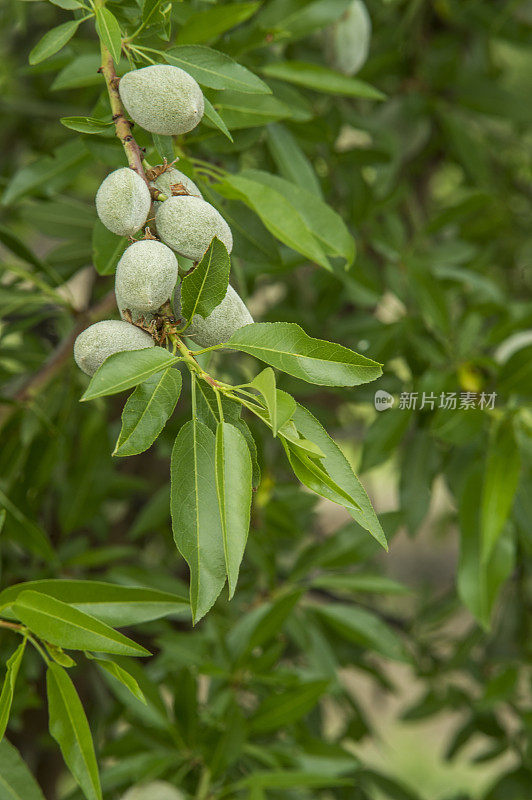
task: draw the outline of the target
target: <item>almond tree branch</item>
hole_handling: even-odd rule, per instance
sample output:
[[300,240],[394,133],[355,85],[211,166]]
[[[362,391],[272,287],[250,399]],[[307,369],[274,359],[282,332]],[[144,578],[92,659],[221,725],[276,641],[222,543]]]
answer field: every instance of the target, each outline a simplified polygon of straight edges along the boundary
[[100,71],[105,79],[108,92],[112,115],[115,126],[116,135],[122,143],[131,169],[135,170],[150,187],[142,164],[143,154],[139,146],[131,133],[132,123],[126,117],[118,89],[119,79],[116,74],[113,58],[105,45],[101,41],[101,64]]
[[[71,357],[74,342],[78,335],[89,324],[103,319],[115,306],[115,296],[112,290],[100,303],[77,317],[76,323],[72,331],[61,343],[39,371],[27,379],[24,383],[12,396],[9,403],[0,408],[0,429],[21,404],[30,402],[36,395],[60,370]],[[131,134],[132,123],[126,118],[118,89],[119,82],[111,54],[102,41],[101,46],[101,64],[100,71],[105,79],[117,138],[122,142],[130,168],[136,171],[149,187],[149,181],[142,166],[143,154],[137,142]],[[101,0],[97,5],[103,6],[105,2]]]

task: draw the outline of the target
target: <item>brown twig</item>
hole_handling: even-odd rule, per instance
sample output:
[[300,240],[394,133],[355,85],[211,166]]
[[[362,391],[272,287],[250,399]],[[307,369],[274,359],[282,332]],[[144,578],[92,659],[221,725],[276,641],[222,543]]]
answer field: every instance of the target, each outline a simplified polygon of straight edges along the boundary
[[116,133],[124,148],[130,168],[136,171],[149,187],[149,183],[142,164],[143,155],[139,146],[131,133],[132,123],[126,118],[118,87],[119,79],[116,74],[113,59],[109,51],[102,42],[101,47],[101,54],[102,60],[100,71],[105,79]]

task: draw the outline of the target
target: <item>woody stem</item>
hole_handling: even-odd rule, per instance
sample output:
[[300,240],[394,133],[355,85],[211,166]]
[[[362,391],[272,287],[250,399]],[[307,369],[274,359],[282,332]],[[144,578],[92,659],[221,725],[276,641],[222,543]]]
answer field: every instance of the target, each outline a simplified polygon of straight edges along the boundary
[[[116,134],[122,143],[131,169],[135,170],[149,186],[148,180],[145,174],[142,162],[143,154],[131,133],[132,124],[126,117],[118,89],[119,79],[116,73],[112,56],[106,46],[101,41],[101,64],[100,71],[105,78]],[[97,0],[96,6],[104,7],[104,0]]]

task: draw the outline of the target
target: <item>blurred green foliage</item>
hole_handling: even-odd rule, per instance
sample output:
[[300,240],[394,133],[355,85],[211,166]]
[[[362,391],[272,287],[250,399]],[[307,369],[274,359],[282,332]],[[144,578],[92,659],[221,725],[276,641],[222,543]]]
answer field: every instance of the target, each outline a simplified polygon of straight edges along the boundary
[[[186,798],[433,800],[422,785],[365,762],[363,745],[377,736],[364,691],[345,676],[362,673],[382,695],[400,691],[393,667],[398,662],[423,690],[402,714],[406,722],[454,715],[445,758],[465,757],[490,769],[490,782],[477,789],[439,786],[440,800],[530,800],[530,613],[532,420],[531,171],[532,4],[527,0],[367,0],[372,29],[368,59],[353,79],[330,71],[330,33],[350,5],[344,0],[267,0],[263,3],[148,3],[155,13],[136,41],[157,50],[203,44],[231,57],[268,83],[272,96],[202,86],[231,137],[208,121],[172,144],[133,129],[151,164],[161,162],[169,145],[210,201],[221,207],[234,232],[233,281],[260,321],[296,321],[308,334],[344,344],[384,364],[382,379],[355,389],[316,388],[283,375],[278,384],[310,408],[340,443],[372,491],[391,547],[388,556],[354,521],[328,515],[329,508],[295,484],[277,443],[246,417],[257,443],[262,480],[253,500],[252,527],[236,596],[229,604],[225,594],[196,629],[174,606],[138,622],[134,639],[156,656],[140,662],[119,655],[110,669],[76,654],[71,674],[90,722],[105,800],[117,799],[131,786],[159,778],[179,787]],[[47,30],[86,14],[72,2],[6,2],[0,8],[0,151],[3,194],[0,227],[0,381],[2,388],[0,470],[1,587],[44,579],[85,579],[185,595],[188,573],[173,544],[168,513],[168,463],[174,438],[188,415],[187,387],[168,426],[150,452],[124,461],[110,458],[119,431],[121,402],[115,398],[78,404],[87,382],[61,344],[111,290],[116,247],[95,224],[94,193],[108,171],[128,163],[111,127],[86,135],[59,123],[60,118],[110,119],[93,21],[84,22],[63,49],[31,67],[27,56]],[[321,264],[276,239],[268,228],[267,195],[249,207],[219,187],[204,162],[231,173],[266,171],[326,200],[355,235],[357,259],[347,270],[340,241],[329,265]],[[48,732],[41,661],[28,646],[17,679],[6,742],[0,744],[0,774],[28,800],[42,796],[11,745],[16,745],[48,800],[81,799]],[[390,578],[405,546],[456,555],[455,580],[421,572],[398,584]],[[250,380],[253,361],[245,355],[221,354],[213,361],[220,378]],[[106,4],[129,34],[142,8],[131,0]],[[1,628],[0,651],[5,664],[17,643],[12,631]],[[329,218],[315,219],[312,232],[319,242],[330,237]],[[376,389],[395,398],[393,407],[379,413],[373,404]],[[67,654],[49,652],[67,669]]]

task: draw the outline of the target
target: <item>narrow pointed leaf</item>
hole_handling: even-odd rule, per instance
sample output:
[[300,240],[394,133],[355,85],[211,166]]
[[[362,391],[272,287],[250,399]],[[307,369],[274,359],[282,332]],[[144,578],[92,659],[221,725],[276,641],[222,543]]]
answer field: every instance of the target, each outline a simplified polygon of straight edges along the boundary
[[[62,601],[112,626],[121,627],[138,624],[181,612],[188,610],[188,601],[183,597],[170,593],[143,587],[125,586],[98,581],[50,579],[17,584],[7,588],[0,594],[0,607],[10,606],[23,591],[30,589]],[[9,616],[4,608],[3,615]]]
[[521,466],[519,449],[516,440],[512,420],[508,419],[497,423],[492,434],[487,454],[482,496],[481,512],[482,548],[482,557],[486,562],[491,555],[511,512],[518,486]]
[[[216,190],[226,197],[242,201],[257,214],[266,228],[279,240],[312,261],[330,271],[332,270],[330,262],[314,231],[300,212],[284,194],[276,188],[245,175],[225,175],[223,182],[216,184]],[[256,123],[264,126],[264,119]]]
[[254,323],[237,330],[228,342],[227,347],[248,353],[278,369],[310,383],[331,386],[354,386],[373,381],[383,373],[379,364],[340,345],[310,337],[296,323],[276,322],[274,323]]
[[260,2],[239,2],[237,3],[226,3],[220,6],[214,5],[204,10],[197,11],[191,15],[181,27],[178,34],[177,40],[179,44],[201,43],[216,39],[223,33],[247,20],[260,8]]
[[105,46],[110,52],[116,65],[120,61],[121,53],[121,31],[120,26],[116,18],[110,10],[104,7],[96,9],[96,24],[98,35]]
[[335,482],[356,501],[357,508],[349,508],[351,516],[365,529],[386,549],[388,548],[386,537],[366,491],[356,475],[344,454],[315,417],[299,403],[293,420],[298,432],[316,444],[324,454],[324,458],[321,464]]
[[56,53],[65,46],[75,33],[81,21],[72,20],[55,27],[45,33],[44,35],[31,51],[29,55],[29,63],[32,65],[38,64]]
[[127,688],[133,696],[145,705],[147,705],[146,699],[136,679],[125,669],[115,662],[109,659],[104,659],[92,656],[91,658],[97,663],[100,668],[109,674]]
[[205,96],[204,101],[204,117],[212,123],[212,125],[222,132],[231,142],[233,142],[233,138],[225,122],[209,100]]
[[128,399],[122,413],[122,428],[113,455],[120,456],[129,456],[143,452],[149,448],[158,437],[175,408],[180,395],[182,384],[182,377],[180,372],[172,367],[152,376],[139,385]]
[[321,65],[296,61],[287,61],[285,62],[275,62],[264,66],[262,72],[267,76],[299,85],[319,92],[378,100],[385,100],[385,95],[374,87],[359,79],[348,76]]
[[228,422],[221,422],[217,425],[215,448],[216,460],[216,485],[218,498],[230,599],[234,593],[249,531],[251,500],[252,496],[252,462],[248,446],[242,432]]
[[141,383],[151,376],[177,363],[180,359],[162,348],[155,347],[139,350],[116,353],[108,357],[92,378],[90,384],[80,400],[84,401],[118,393],[126,390]]
[[328,685],[328,681],[313,681],[298,686],[280,694],[272,694],[264,700],[251,721],[252,730],[262,733],[273,731],[277,731],[284,726],[293,723],[311,711],[325,691]]
[[376,615],[357,606],[338,603],[332,603],[326,605],[314,607],[315,612],[328,626],[339,634],[342,638],[374,651],[393,660],[408,662],[410,658],[401,640],[393,630]]
[[480,471],[474,470],[469,475],[464,485],[460,499],[459,511],[460,531],[460,552],[457,577],[457,588],[460,599],[482,626],[489,631],[493,611],[500,589],[511,573],[515,565],[516,550],[512,526],[506,525],[498,537],[491,555],[489,559],[483,558],[483,542],[480,520],[481,516],[482,478]]
[[312,586],[341,594],[364,593],[391,594],[395,595],[412,593],[412,590],[407,586],[384,576],[362,573],[355,573],[351,574],[326,574],[318,576],[312,579]]
[[221,303],[226,294],[229,280],[230,260],[226,247],[219,239],[215,237],[198,265],[183,280],[181,284],[181,306],[182,314],[189,323],[197,313],[204,319]]
[[288,201],[301,217],[309,230],[327,255],[343,259],[345,269],[349,268],[355,260],[356,247],[354,238],[340,215],[317,195],[294,182],[262,170],[247,169],[239,173],[241,177],[255,182],[279,193]]
[[0,800],[45,800],[40,788],[17,750],[6,738],[0,741]]
[[[266,403],[272,427],[272,433],[275,438],[279,427],[277,415],[277,399],[275,374],[272,368],[267,367],[256,376],[249,385],[261,393]],[[294,403],[294,411],[295,409],[295,401]]]
[[61,124],[70,129],[87,134],[99,134],[104,133],[113,125],[112,121],[107,122],[97,119],[85,116],[71,117],[64,117],[60,119]]
[[47,671],[47,687],[50,733],[59,745],[66,764],[88,800],[102,800],[102,795],[97,763],[91,733],[83,707],[72,681],[64,669],[56,664],[51,664]]
[[339,486],[328,474],[324,468],[305,452],[298,452],[291,443],[283,442],[292,468],[297,478],[306,486],[318,494],[346,508],[350,511],[359,511],[360,509],[356,500]]
[[245,93],[260,94],[271,94],[271,89],[258,77],[224,53],[205,46],[197,45],[184,45],[167,50],[164,55],[167,63],[180,67],[190,74],[199,84],[215,89],[224,90],[228,89]]
[[313,442],[300,435],[292,419],[291,419],[281,427],[279,431],[283,438],[287,440],[292,445],[291,449],[295,451],[299,456],[303,455],[310,456],[314,458],[323,458],[324,454],[320,447]]
[[311,163],[300,146],[297,139],[286,126],[280,123],[272,123],[267,127],[268,146],[280,172],[285,178],[318,197],[322,198],[322,193],[318,178]]
[[14,613],[34,633],[41,638],[66,649],[102,651],[122,655],[149,655],[149,651],[95,618],[61,601],[38,592],[27,590],[19,595],[12,607]]
[[223,588],[226,576],[223,540],[216,485],[215,468],[215,436],[207,426],[193,419],[185,424],[180,430],[173,447],[171,463],[171,509],[173,533],[177,548],[190,566],[190,601],[194,623],[202,618],[212,606]]
[[15,685],[21,662],[25,651],[26,639],[24,639],[7,662],[4,682],[0,696],[0,741],[3,737],[9,720],[9,716],[14,695]]

